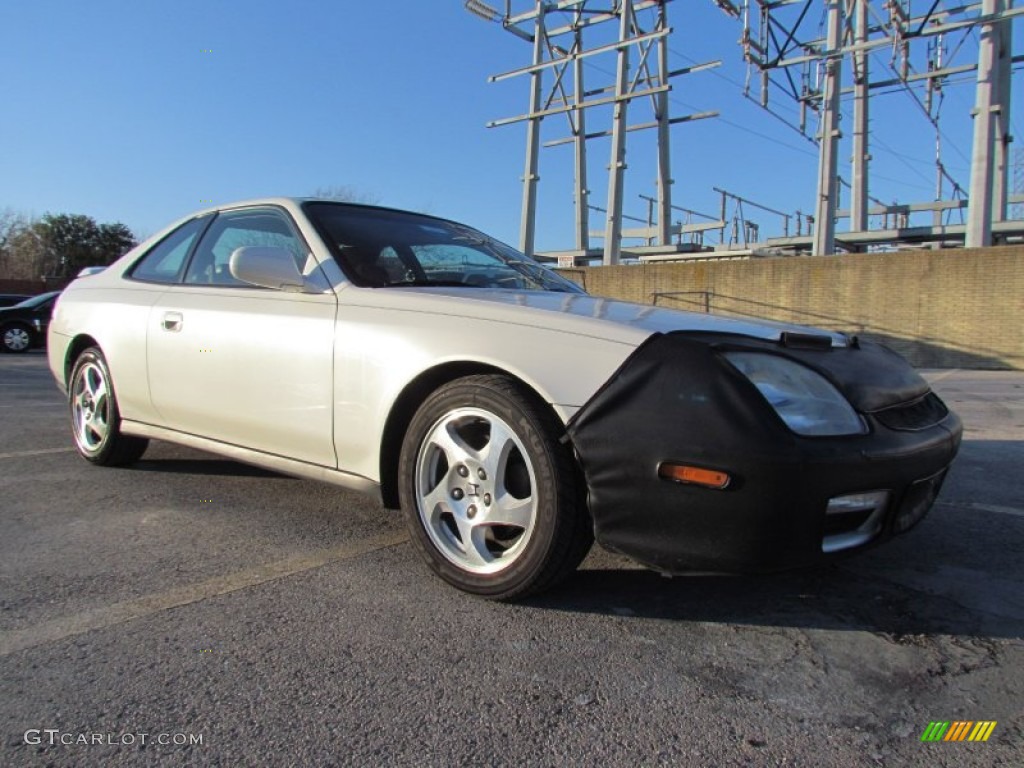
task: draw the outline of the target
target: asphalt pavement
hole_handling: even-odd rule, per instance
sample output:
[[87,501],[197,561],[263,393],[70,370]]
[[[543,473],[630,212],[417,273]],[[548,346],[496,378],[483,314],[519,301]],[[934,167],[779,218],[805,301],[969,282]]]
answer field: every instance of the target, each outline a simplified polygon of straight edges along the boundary
[[[965,443],[936,508],[919,527],[887,545],[825,569],[773,576],[663,578],[597,548],[565,586],[521,605],[495,604],[461,594],[432,577],[409,544],[400,515],[333,487],[289,478],[168,444],[153,443],[142,461],[130,469],[93,468],[73,452],[64,403],[39,352],[0,358],[0,766],[212,765],[821,766],[1024,766],[1024,373],[934,370],[926,375],[966,423]],[[986,742],[921,741],[931,722],[996,722]]]

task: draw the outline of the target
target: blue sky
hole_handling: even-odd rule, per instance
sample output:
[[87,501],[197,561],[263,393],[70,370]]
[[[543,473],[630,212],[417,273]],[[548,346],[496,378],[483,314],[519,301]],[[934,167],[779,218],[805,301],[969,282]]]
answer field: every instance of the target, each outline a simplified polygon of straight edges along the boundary
[[[463,11],[463,0],[273,0],[121,0],[4,0],[0,6],[0,206],[31,214],[81,212],[102,221],[122,221],[142,236],[205,204],[273,194],[307,195],[324,186],[350,186],[380,204],[421,210],[471,223],[515,245],[518,241],[524,141],[523,125],[487,129],[487,121],[525,112],[528,82],[524,77],[489,85],[487,76],[527,64],[530,45]],[[722,68],[675,79],[673,115],[718,108],[723,117],[672,127],[674,203],[717,214],[716,185],[782,210],[813,211],[817,156],[813,145],[739,95],[745,71],[736,41],[741,28],[706,0],[677,0],[670,5],[672,68],[723,58]],[[904,95],[892,94],[874,100],[873,195],[885,200],[924,201],[934,197],[934,131]],[[572,150],[568,145],[542,150],[538,248],[572,247]],[[974,86],[968,84],[947,88],[942,125],[945,163],[966,189]],[[654,194],[654,136],[649,132],[630,134],[625,212],[642,217],[647,211],[638,194]],[[609,142],[590,142],[592,203],[605,207]],[[615,64],[612,57],[594,57],[586,77],[604,84]],[[542,124],[545,141],[566,135],[565,120],[550,118]],[[749,211],[768,235],[781,233],[778,218]],[[587,130],[607,127],[611,113],[593,110]],[[1015,132],[1024,139],[1021,98],[1012,111]],[[780,96],[779,111],[796,114]],[[844,146],[840,156],[844,167],[850,151]]]

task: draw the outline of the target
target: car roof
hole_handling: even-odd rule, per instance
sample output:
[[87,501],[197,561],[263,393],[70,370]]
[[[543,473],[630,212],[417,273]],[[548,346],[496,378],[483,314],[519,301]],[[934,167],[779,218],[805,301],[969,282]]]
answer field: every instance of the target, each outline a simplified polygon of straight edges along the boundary
[[42,301],[47,299],[52,298],[60,294],[63,290],[56,290],[54,291],[49,291],[33,295],[27,296],[25,300],[38,300]]
[[34,295],[18,295],[19,301],[14,304],[0,307],[0,311],[5,312],[5,316],[9,316],[12,310],[25,309],[22,305],[29,301],[33,302],[33,306],[43,303],[61,293],[61,291],[50,291]]
[[300,208],[302,204],[311,202],[338,205],[354,208],[359,208],[410,214],[440,221],[453,221],[446,218],[430,214],[398,208],[312,196],[306,197],[276,196],[247,199],[213,206],[194,212],[188,218],[219,212],[227,211],[242,208],[262,206],[275,206],[290,209]]

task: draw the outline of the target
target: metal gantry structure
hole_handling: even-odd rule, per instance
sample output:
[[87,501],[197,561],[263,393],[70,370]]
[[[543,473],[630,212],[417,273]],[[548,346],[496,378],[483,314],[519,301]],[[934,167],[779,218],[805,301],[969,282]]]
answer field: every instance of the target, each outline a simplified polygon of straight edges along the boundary
[[[748,68],[746,93],[771,112],[778,94],[797,105],[798,118],[792,126],[815,141],[819,156],[814,215],[797,214],[797,234],[789,233],[787,213],[764,209],[783,216],[787,230],[773,245],[821,255],[907,241],[947,243],[958,238],[968,246],[991,245],[995,239],[1024,235],[1024,227],[1008,218],[1021,200],[1010,192],[1010,100],[1014,65],[1024,61],[1024,56],[1013,54],[1012,19],[1024,12],[1013,0],[711,0],[741,24],[740,47]],[[671,117],[668,103],[674,77],[721,65],[717,60],[675,70],[668,68],[668,0],[506,0],[500,10],[478,0],[466,0],[466,8],[532,45],[532,63],[490,78],[494,82],[523,75],[530,80],[530,101],[527,113],[492,121],[488,127],[525,123],[527,128],[520,249],[534,254],[542,120],[555,115],[566,117],[569,136],[545,143],[544,146],[572,143],[575,151],[575,249],[566,253],[574,259],[591,255],[591,235],[603,236],[602,260],[605,264],[619,263],[624,236],[644,239],[649,255],[679,253],[684,235],[698,242],[706,230],[720,229],[724,238],[726,196],[745,202],[740,196],[723,192],[723,213],[718,220],[672,224],[673,211],[696,212],[672,204],[669,127],[676,123],[717,116],[717,110]],[[904,89],[935,129],[936,191],[933,200],[909,204],[886,204],[870,196],[871,96],[879,90]],[[973,75],[976,85],[969,190],[964,190],[943,165],[939,111],[944,89],[953,78]],[[653,129],[658,143],[656,197],[645,197],[650,205],[646,227],[623,229],[623,196],[627,134],[643,129]],[[605,209],[590,204],[587,179],[587,141],[599,137],[611,137],[607,198]],[[839,174],[840,139],[843,137],[842,104],[852,100],[851,163],[848,183]],[[616,57],[611,83],[584,83],[584,62],[595,56]],[[587,112],[593,107],[611,107],[611,127],[588,131]],[[594,30],[613,24],[617,33],[610,42],[587,45]],[[634,116],[637,101],[649,102],[652,119],[630,124],[626,115]],[[960,227],[943,225],[942,215],[966,209],[966,220]],[[932,213],[932,227],[908,227],[911,214]],[[599,211],[605,216],[604,229],[593,233],[589,222],[590,211]],[[973,60],[957,63],[968,35],[977,35],[977,45],[966,46]],[[849,209],[839,207],[842,184],[849,188]],[[869,216],[885,217],[883,230],[869,228]],[[889,51],[888,60],[880,67],[871,55]],[[849,219],[848,230],[837,235],[836,220]],[[743,225],[742,241],[758,232]],[[806,217],[808,234],[798,223]]]
[[[530,101],[527,113],[490,122],[488,128],[526,122],[527,130],[520,247],[526,254],[534,255],[541,120],[560,114],[567,119],[568,137],[546,142],[545,147],[573,143],[575,155],[575,250],[570,256],[590,254],[590,211],[600,211],[605,215],[603,259],[605,264],[618,264],[621,254],[627,133],[651,128],[657,135],[656,215],[652,231],[628,233],[654,240],[657,246],[672,247],[672,236],[679,231],[672,226],[671,175],[669,127],[673,124],[716,116],[718,112],[711,111],[672,117],[669,108],[670,81],[677,76],[720,65],[720,60],[670,71],[668,63],[668,26],[665,0],[534,0],[521,10],[508,0],[501,11],[478,0],[467,0],[466,9],[487,20],[497,22],[507,31],[533,44],[531,65],[490,77],[491,83],[523,75],[530,79]],[[611,137],[607,206],[603,209],[590,205],[587,175],[588,141],[601,137]],[[602,55],[616,58],[613,82],[597,85],[585,80],[584,61]],[[595,107],[612,107],[611,128],[596,130],[587,129],[587,113]],[[587,47],[584,37],[603,26],[614,25],[616,32],[612,41]],[[634,101],[649,102],[651,119],[631,124],[628,119]],[[654,10],[653,21],[643,22],[640,12]],[[545,88],[545,74],[550,75]]]
[[[984,0],[972,3],[945,3],[941,0],[888,0],[882,4],[868,0],[740,0],[714,0],[719,7],[742,22],[741,46],[750,74],[757,73],[760,104],[769,108],[771,93],[780,91],[799,105],[799,131],[808,131],[808,113],[816,113],[819,160],[813,253],[824,254],[836,251],[835,223],[838,211],[838,154],[841,135],[840,99],[848,94],[853,103],[849,233],[844,239],[846,249],[855,250],[874,241],[868,227],[868,213],[889,213],[869,206],[870,96],[875,89],[904,87],[936,129],[936,193],[934,201],[913,205],[914,212],[932,210],[937,221],[942,211],[961,206],[957,201],[943,200],[943,186],[952,185],[954,195],[964,192],[948,174],[942,162],[937,107],[944,86],[951,76],[976,72],[976,81],[971,171],[964,239],[966,246],[992,245],[994,231],[1017,231],[1019,227],[1002,227],[1008,220],[1008,193],[1012,64],[1024,60],[1012,52],[1012,19],[1024,10],[1012,7],[1013,0]],[[948,38],[953,34],[968,35],[974,30],[978,33],[976,60],[959,65],[949,60]],[[891,56],[881,77],[874,77],[871,53],[888,50]],[[810,11],[824,4],[826,17],[824,37],[816,29]],[[844,80],[843,70],[849,58],[850,76]],[[910,87],[923,82],[923,96]]]

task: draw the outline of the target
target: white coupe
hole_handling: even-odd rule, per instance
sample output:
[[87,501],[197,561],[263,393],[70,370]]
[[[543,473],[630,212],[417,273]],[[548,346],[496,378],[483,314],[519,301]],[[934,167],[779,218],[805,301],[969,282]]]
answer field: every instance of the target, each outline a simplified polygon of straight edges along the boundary
[[78,278],[61,294],[49,327],[48,354],[51,371],[68,397],[74,442],[83,458],[97,465],[125,465],[140,459],[150,438],[177,442],[286,473],[378,495],[384,505],[403,508],[414,542],[436,574],[463,590],[498,599],[518,598],[547,588],[576,568],[594,541],[662,571],[761,571],[808,565],[872,545],[913,526],[929,511],[960,442],[961,423],[903,360],[883,347],[841,334],[674,311],[588,296],[572,282],[472,228],[443,219],[403,211],[326,201],[274,198],[208,209],[171,225],[103,271]]

